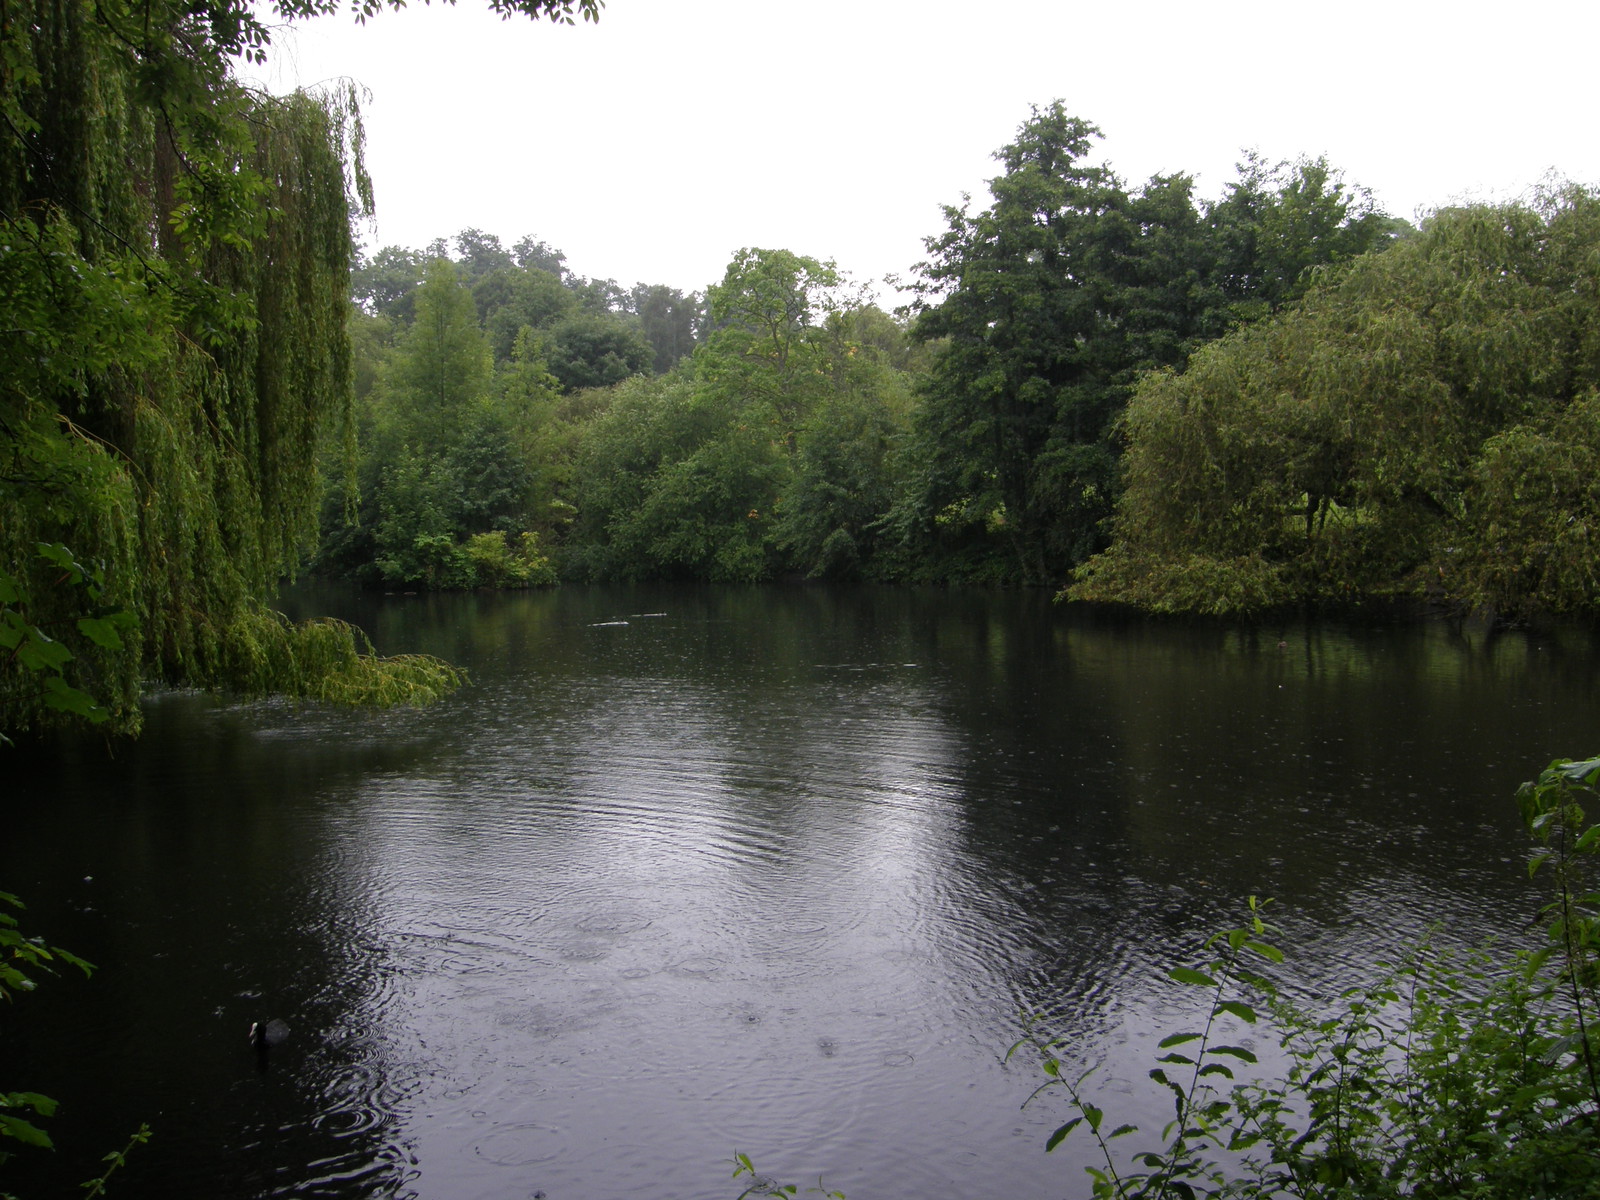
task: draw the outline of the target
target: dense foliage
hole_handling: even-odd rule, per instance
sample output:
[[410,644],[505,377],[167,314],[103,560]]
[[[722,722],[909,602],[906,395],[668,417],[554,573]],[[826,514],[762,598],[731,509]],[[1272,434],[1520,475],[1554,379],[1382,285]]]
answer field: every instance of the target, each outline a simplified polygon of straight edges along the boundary
[[558,560],[569,576],[596,578],[678,577],[748,582],[784,574],[846,578],[871,572],[894,491],[893,452],[910,404],[909,368],[915,356],[901,324],[854,295],[831,264],[780,250],[744,249],[704,297],[653,284],[628,289],[569,273],[562,253],[526,237],[507,254],[494,237],[470,230],[421,252],[388,247],[357,269],[358,494],[336,489],[326,505],[319,569],[394,586],[511,586],[552,581]]
[[555,581],[550,551],[570,523],[575,424],[588,403],[585,394],[654,370],[664,373],[692,349],[703,317],[701,299],[657,284],[624,291],[611,280],[590,280],[568,271],[563,253],[528,237],[507,251],[493,235],[466,229],[449,244],[439,240],[423,252],[387,246],[354,270],[358,456],[354,476],[338,479],[323,509],[324,540],[314,566],[321,571],[397,587],[503,587]]
[[[0,661],[0,710],[13,730],[60,711],[135,728],[140,680],[388,698],[439,694],[458,678],[440,663],[378,661],[341,625],[291,630],[262,604],[315,540],[318,452],[347,422],[350,386],[348,307],[352,215],[371,206],[352,93],[266,97],[237,83],[233,63],[263,57],[270,30],[245,0],[24,0],[0,10],[0,555],[0,621],[7,653]],[[565,20],[597,13],[596,0],[492,0],[495,9]],[[291,18],[338,9],[337,0],[280,0],[278,15]],[[382,0],[355,0],[351,10],[362,20],[384,7]]]
[[1248,612],[1289,602],[1404,596],[1515,616],[1541,612],[1593,614],[1600,592],[1594,534],[1600,514],[1596,469],[1600,452],[1599,195],[1567,187],[1533,204],[1442,210],[1412,240],[1332,273],[1278,318],[1238,331],[1195,354],[1187,368],[1144,377],[1121,426],[1128,444],[1114,546],[1083,569],[1069,594],[1172,611]]
[[[1035,1045],[1048,1079],[1035,1094],[1064,1093],[1076,1114],[1050,1136],[1048,1150],[1080,1131],[1098,1147],[1100,1165],[1088,1168],[1096,1198],[1236,1197],[1242,1200],[1381,1200],[1406,1197],[1488,1200],[1563,1200],[1600,1194],[1600,844],[1600,826],[1587,821],[1600,781],[1600,759],[1574,763],[1559,760],[1518,791],[1522,816],[1538,847],[1529,868],[1551,882],[1545,937],[1529,950],[1486,947],[1463,957],[1416,946],[1373,981],[1357,981],[1324,1004],[1291,1002],[1280,984],[1286,961],[1253,899],[1247,924],[1209,938],[1203,963],[1171,969],[1169,980],[1207,997],[1193,1024],[1162,1037],[1150,1080],[1172,1096],[1173,1118],[1155,1138],[1131,1124],[1111,1125],[1092,1097],[1089,1072],[1067,1073],[1079,1047],[1037,1028],[1017,1046]],[[1264,1073],[1252,1045],[1264,1034],[1278,1041],[1283,1074]]]
[[[947,209],[950,231],[928,241],[931,260],[919,268],[914,323],[877,310],[832,264],[781,249],[741,249],[703,301],[660,286],[624,289],[571,274],[560,251],[527,237],[510,250],[475,229],[421,251],[387,247],[355,270],[362,455],[355,521],[347,493],[327,506],[321,569],[402,586],[504,585],[547,577],[486,572],[469,562],[472,538],[525,536],[568,577],[751,581],[785,576],[1054,583],[1098,547],[1120,486],[1114,426],[1141,371],[1183,364],[1196,347],[1301,295],[1313,269],[1388,244],[1398,227],[1320,161],[1273,166],[1249,156],[1221,200],[1198,201],[1188,176],[1160,177],[1132,192],[1106,167],[1086,163],[1094,128],[1056,106],[1035,113],[1003,151],[989,210]],[[418,321],[437,317],[448,306],[454,337],[478,347],[447,371],[480,402],[423,437],[417,424]],[[445,353],[442,333],[427,353]]]
[[915,539],[920,574],[1053,583],[1105,542],[1104,524],[1119,489],[1113,428],[1141,371],[1182,366],[1198,345],[1299,295],[1313,267],[1351,258],[1388,243],[1398,224],[1374,211],[1365,195],[1345,187],[1322,160],[1273,169],[1250,157],[1221,201],[1199,203],[1187,175],[1158,176],[1131,192],[1109,167],[1090,161],[1096,127],[1067,113],[1059,102],[1034,114],[997,156],[1005,171],[989,183],[994,203],[976,214],[966,205],[946,209],[948,231],[927,241],[930,259],[919,268],[917,336],[939,344],[916,416],[917,454],[903,503],[902,525]]

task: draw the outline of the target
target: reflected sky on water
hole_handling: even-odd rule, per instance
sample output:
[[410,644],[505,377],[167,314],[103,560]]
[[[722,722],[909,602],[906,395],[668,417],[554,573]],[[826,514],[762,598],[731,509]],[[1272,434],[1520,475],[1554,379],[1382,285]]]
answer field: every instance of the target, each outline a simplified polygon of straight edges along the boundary
[[[1042,1150],[1063,1109],[1019,1106],[1040,1079],[1032,1063],[1001,1061],[1025,1009],[1043,1013],[1083,1066],[1102,1062],[1111,1114],[1160,1123],[1165,1103],[1141,1084],[1152,1044],[1188,1012],[1162,974],[1254,894],[1275,897],[1303,998],[1336,988],[1432,927],[1446,944],[1526,930],[1534,907],[1511,792],[1552,756],[1594,752],[1595,646],[1585,633],[1466,638],[1446,625],[1203,627],[1115,620],[1058,608],[1036,593],[684,587],[389,598],[307,590],[290,604],[357,620],[386,652],[434,652],[470,668],[474,685],[432,710],[372,713],[165,693],[151,701],[145,738],[131,747],[60,741],[12,755],[0,886],[28,900],[27,924],[101,964],[93,982],[61,978],[0,1014],[4,1083],[58,1096],[57,1154],[16,1160],[0,1181],[23,1195],[70,1189],[141,1120],[156,1128],[115,1189],[132,1196],[729,1197],[736,1149],[779,1178],[869,1197],[1052,1197],[1083,1192],[1084,1147]],[[293,1036],[259,1064],[244,1032],[267,1015],[287,1019]]]

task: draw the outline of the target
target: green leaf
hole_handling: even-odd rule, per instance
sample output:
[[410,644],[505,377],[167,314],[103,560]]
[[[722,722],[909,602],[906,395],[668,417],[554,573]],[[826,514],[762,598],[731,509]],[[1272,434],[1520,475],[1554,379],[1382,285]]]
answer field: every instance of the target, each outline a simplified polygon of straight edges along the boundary
[[0,1094],[0,1107],[29,1107],[39,1114],[47,1117],[55,1115],[59,1102],[48,1096],[31,1092],[16,1092],[7,1094]]
[[1158,1042],[1158,1048],[1166,1048],[1199,1039],[1202,1035],[1198,1033],[1190,1033],[1172,1034]]
[[1258,1016],[1254,1009],[1244,1003],[1230,1000],[1219,1003],[1218,1010],[1236,1016],[1250,1024],[1256,1023]]
[[1107,1141],[1130,1133],[1138,1132],[1138,1126],[1131,1124],[1123,1124],[1114,1129],[1108,1136]]
[[51,709],[77,715],[97,724],[109,719],[109,713],[95,702],[88,694],[69,685],[59,676],[50,676],[44,682],[45,691],[44,704]]
[[85,572],[67,547],[61,543],[49,544],[41,542],[36,545],[39,556],[53,563],[67,572],[69,582],[75,585],[83,581]]
[[1283,953],[1277,948],[1269,944],[1253,940],[1244,943],[1245,946],[1260,955],[1275,963],[1282,963],[1284,959]]
[[94,643],[104,649],[119,650],[123,648],[123,642],[117,627],[117,623],[108,618],[80,618],[77,622],[78,629]]
[[1080,1116],[1072,1119],[1056,1129],[1047,1140],[1045,1148],[1047,1152],[1053,1151],[1078,1125],[1082,1123],[1084,1118]]
[[62,644],[49,638],[35,629],[30,637],[16,648],[16,657],[21,664],[31,670],[57,672],[73,657],[70,651]]
[[1258,1061],[1257,1056],[1251,1051],[1243,1047],[1226,1045],[1219,1045],[1211,1048],[1210,1052],[1214,1054],[1223,1054],[1232,1056],[1253,1064]]
[[7,1136],[27,1144],[49,1149],[54,1147],[48,1135],[26,1120],[0,1112],[0,1136]]
[[60,947],[53,947],[55,955],[64,961],[79,968],[88,977],[96,969],[93,964]]
[[1600,758],[1577,762],[1572,762],[1561,764],[1557,767],[1558,772],[1570,781],[1584,783],[1593,783],[1600,778]]
[[1178,967],[1168,970],[1168,977],[1179,983],[1210,987],[1216,986],[1216,981],[1202,972],[1188,967]]

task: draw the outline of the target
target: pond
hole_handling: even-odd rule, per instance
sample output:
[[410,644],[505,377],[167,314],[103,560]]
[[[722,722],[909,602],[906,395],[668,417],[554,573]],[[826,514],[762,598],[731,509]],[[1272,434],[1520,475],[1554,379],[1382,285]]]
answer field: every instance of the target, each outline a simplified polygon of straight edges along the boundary
[[[68,1194],[143,1121],[156,1131],[115,1180],[116,1197],[414,1196],[428,1200],[596,1200],[627,1196],[732,1200],[735,1151],[778,1179],[869,1198],[1085,1195],[1087,1145],[1043,1146],[1066,1112],[1049,1098],[1020,1107],[1041,1078],[1035,1061],[1002,1059],[1028,1010],[1069,1036],[1074,1063],[1103,1065],[1099,1092],[1113,1118],[1160,1122],[1169,1106],[1143,1080],[1154,1040],[1183,1022],[1192,998],[1163,979],[1253,894],[1271,898],[1305,998],[1359,977],[1428,929],[1448,944],[1527,932],[1535,909],[1512,793],[1553,756],[1595,753],[1596,643],[1586,631],[1468,636],[1446,624],[1193,626],[1113,619],[1055,607],[1044,594],[870,589],[638,587],[495,595],[387,596],[303,590],[285,603],[358,621],[386,652],[430,651],[471,669],[472,686],[433,709],[376,713],[167,693],[154,697],[136,745],[62,739],[8,756],[0,887],[28,901],[25,925],[99,964],[93,980],[64,975],[0,1013],[0,1085],[55,1095],[56,1153],[22,1152],[0,1175],[17,1194]],[[245,1033],[267,1017],[287,1021],[291,1035],[259,1062]]]

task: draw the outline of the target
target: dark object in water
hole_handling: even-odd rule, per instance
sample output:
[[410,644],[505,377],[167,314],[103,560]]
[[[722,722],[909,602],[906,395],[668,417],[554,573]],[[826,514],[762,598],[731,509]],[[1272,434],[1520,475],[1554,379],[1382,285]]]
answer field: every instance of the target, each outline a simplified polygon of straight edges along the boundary
[[271,1048],[279,1045],[286,1040],[290,1032],[289,1027],[283,1020],[274,1018],[265,1022],[252,1023],[249,1035],[251,1044],[259,1053],[264,1054]]

